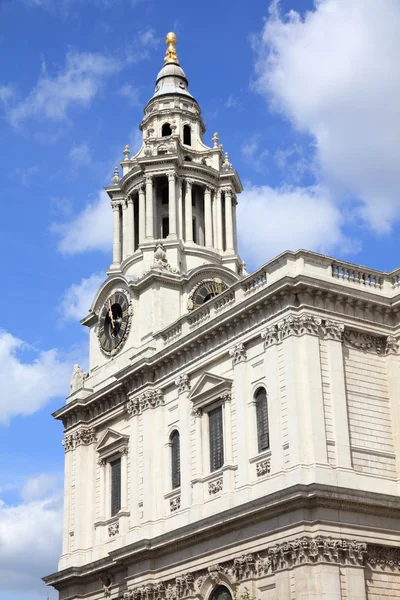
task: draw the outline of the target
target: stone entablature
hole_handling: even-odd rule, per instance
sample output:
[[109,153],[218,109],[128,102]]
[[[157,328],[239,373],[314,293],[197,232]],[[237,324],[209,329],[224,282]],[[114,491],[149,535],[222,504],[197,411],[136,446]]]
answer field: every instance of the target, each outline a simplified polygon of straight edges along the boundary
[[158,389],[148,390],[134,397],[129,399],[126,405],[126,410],[131,418],[132,417],[140,414],[144,411],[148,409],[156,408],[164,404],[164,399],[162,390]]
[[314,537],[304,536],[273,545],[255,553],[247,553],[227,561],[213,564],[205,568],[184,573],[172,579],[146,583],[128,590],[120,598],[124,600],[171,600],[197,596],[200,597],[206,581],[210,581],[213,585],[228,584],[233,590],[240,583],[253,581],[266,576],[298,566],[324,564],[354,567],[355,566],[376,568],[400,571],[400,548],[396,547],[373,545],[352,539],[338,538],[334,539],[320,535]]

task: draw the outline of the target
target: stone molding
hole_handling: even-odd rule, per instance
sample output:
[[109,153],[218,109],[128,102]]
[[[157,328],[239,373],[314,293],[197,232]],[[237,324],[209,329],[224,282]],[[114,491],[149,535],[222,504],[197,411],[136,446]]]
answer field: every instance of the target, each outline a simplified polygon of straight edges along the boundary
[[243,343],[239,343],[229,350],[229,354],[232,358],[233,367],[234,366],[238,364],[247,360],[247,352],[244,344]]
[[344,333],[344,340],[346,344],[357,349],[365,351],[372,351],[378,354],[385,354],[386,341],[384,338],[375,336],[365,333],[353,330],[346,330]]
[[183,393],[188,392],[191,390],[191,386],[189,376],[186,374],[182,374],[176,379],[175,380],[175,385],[177,386],[179,395]]
[[248,553],[228,561],[212,565],[206,568],[180,575],[174,579],[159,582],[155,584],[150,583],[126,591],[123,595],[123,600],[175,600],[199,594],[207,579],[215,585],[225,581],[234,586],[244,580],[261,577],[302,564],[310,564],[327,563],[352,566],[356,565],[363,566],[367,563],[374,566],[400,569],[400,548],[394,548],[379,546],[371,546],[356,540],[336,539],[320,536],[312,537],[304,536],[289,541],[272,545],[257,553]]
[[80,427],[79,429],[72,433],[65,436],[62,442],[65,452],[72,450],[81,445],[87,445],[92,443],[96,441],[96,433],[94,428]]
[[129,399],[126,405],[126,410],[131,418],[132,417],[140,414],[144,411],[151,408],[153,409],[158,407],[164,405],[164,400],[163,393],[161,389],[154,390],[147,390],[141,394],[133,398]]

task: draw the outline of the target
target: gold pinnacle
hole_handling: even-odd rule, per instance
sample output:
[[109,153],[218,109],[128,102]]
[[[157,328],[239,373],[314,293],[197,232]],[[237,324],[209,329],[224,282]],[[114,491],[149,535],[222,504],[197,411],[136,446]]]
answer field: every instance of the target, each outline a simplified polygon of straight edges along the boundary
[[167,45],[166,55],[164,61],[166,63],[172,63],[179,64],[176,49],[175,47],[177,43],[177,39],[175,33],[169,32],[165,38],[165,42]]

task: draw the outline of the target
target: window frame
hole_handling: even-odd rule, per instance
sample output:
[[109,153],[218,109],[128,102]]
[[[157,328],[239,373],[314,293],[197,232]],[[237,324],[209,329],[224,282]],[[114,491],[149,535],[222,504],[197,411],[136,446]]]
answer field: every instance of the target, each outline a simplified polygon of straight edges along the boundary
[[[268,396],[267,391],[264,386],[258,386],[253,394],[253,400],[255,407],[256,424],[257,442],[257,450],[258,454],[269,451],[270,449],[269,413],[268,408]],[[267,437],[267,443],[265,447],[263,447],[262,437]],[[261,407],[261,403],[263,403],[264,407]],[[259,397],[262,393],[263,397]]]
[[[181,487],[181,466],[180,443],[180,433],[178,429],[174,428],[169,437],[170,455],[170,482],[171,490],[176,491]],[[177,449],[177,453],[174,458],[174,450],[176,453],[176,446],[174,446],[174,438],[178,440]],[[174,473],[174,460],[178,466]]]

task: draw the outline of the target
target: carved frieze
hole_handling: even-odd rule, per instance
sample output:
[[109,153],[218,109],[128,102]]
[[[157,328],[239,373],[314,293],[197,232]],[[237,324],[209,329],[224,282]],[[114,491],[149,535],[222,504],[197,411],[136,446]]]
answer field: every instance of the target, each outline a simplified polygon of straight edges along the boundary
[[386,341],[384,338],[353,330],[346,330],[344,333],[344,339],[346,344],[357,349],[365,351],[370,351],[374,352],[378,354],[384,354],[386,345]]
[[246,361],[247,357],[246,349],[244,344],[243,343],[239,343],[229,350],[229,353],[232,358],[233,366],[241,362]]
[[62,442],[65,452],[69,451],[74,449],[80,445],[87,445],[96,441],[96,433],[94,428],[81,427],[74,432],[65,436]]
[[399,340],[393,336],[388,336],[386,340],[385,351],[385,355],[395,354],[395,355],[399,354]]
[[183,574],[173,579],[145,585],[127,591],[123,596],[124,600],[177,600],[199,594],[203,584],[208,579],[215,585],[226,582],[233,586],[246,579],[262,577],[280,570],[288,569],[301,564],[307,564],[328,563],[340,565],[357,565],[362,566],[368,563],[372,568],[391,569],[400,570],[400,548],[394,548],[370,545],[356,540],[334,539],[322,536],[310,537],[305,536],[270,546],[257,553],[249,553],[224,562],[214,564],[202,569]]
[[130,417],[137,415],[150,408],[156,408],[164,404],[163,392],[159,389],[154,390],[147,390],[141,394],[133,398],[129,399],[126,405],[126,410]]

